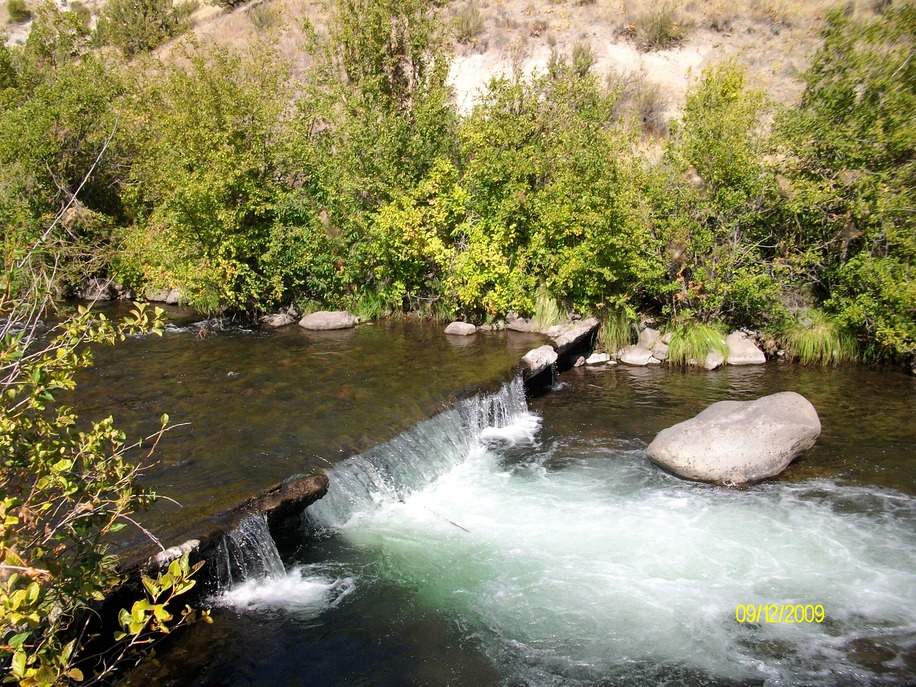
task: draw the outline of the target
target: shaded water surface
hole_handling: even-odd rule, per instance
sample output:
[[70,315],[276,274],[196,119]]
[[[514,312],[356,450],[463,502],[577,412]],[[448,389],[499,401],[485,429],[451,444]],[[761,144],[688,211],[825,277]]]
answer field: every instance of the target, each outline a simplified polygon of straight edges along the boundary
[[[100,369],[102,385],[114,382],[95,409],[168,410],[176,421],[190,415],[195,425],[173,433],[182,443],[149,478],[178,489],[199,513],[209,499],[229,501],[223,489],[246,490],[264,473],[273,481],[312,465],[330,466],[331,492],[308,510],[302,529],[278,542],[283,568],[273,561],[213,600],[215,624],[195,626],[133,679],[136,685],[456,685],[554,686],[565,685],[905,685],[916,681],[916,478],[914,419],[916,380],[901,373],[862,368],[811,370],[775,366],[704,373],[620,367],[565,372],[553,392],[526,400],[518,383],[464,400],[435,391],[438,370],[444,389],[476,384],[492,370],[499,377],[533,341],[480,337],[455,350],[436,329],[399,325],[360,330],[333,342],[293,332],[276,335],[231,333],[205,339],[138,340],[134,361]],[[824,427],[817,445],[776,480],[739,491],[683,482],[649,465],[644,448],[660,429],[692,416],[716,400],[752,398],[782,390],[797,390],[815,403]],[[771,603],[823,606],[824,623],[738,623],[735,607]],[[309,378],[275,374],[278,360],[293,358],[289,371],[344,350],[351,364],[315,365]],[[348,375],[367,387],[357,399],[337,398]],[[134,382],[159,376],[169,393],[164,397]],[[429,371],[422,382],[405,381],[420,367]],[[192,352],[169,358],[175,341]],[[173,393],[180,381],[194,392]],[[274,547],[269,537],[255,548]]]

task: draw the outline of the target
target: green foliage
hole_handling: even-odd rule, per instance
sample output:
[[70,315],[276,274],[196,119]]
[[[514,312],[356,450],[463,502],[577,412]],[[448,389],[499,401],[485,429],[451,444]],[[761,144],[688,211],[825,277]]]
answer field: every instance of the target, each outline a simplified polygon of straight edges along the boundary
[[48,75],[52,74],[56,68],[74,61],[89,52],[91,34],[86,17],[81,13],[61,9],[51,0],[42,0],[35,10],[28,38],[19,56],[18,68],[24,85],[28,86],[39,83]]
[[735,326],[753,325],[763,314],[777,308],[781,293],[767,258],[774,242],[772,225],[774,181],[763,164],[764,140],[759,127],[765,104],[761,94],[745,88],[744,72],[732,62],[706,69],[698,86],[688,94],[682,123],[672,129],[671,142],[662,163],[653,169],[648,190],[655,229],[665,246],[664,252],[670,283],[659,295],[667,297],[667,312],[703,322],[726,321]]
[[98,34],[103,43],[117,47],[128,58],[153,50],[165,42],[185,32],[190,26],[190,15],[197,7],[196,0],[175,5],[172,0],[108,0],[104,6],[97,28]]
[[10,21],[18,23],[22,23],[27,21],[32,18],[32,14],[27,7],[25,0],[7,0],[7,8]]
[[279,26],[282,22],[282,18],[278,9],[271,4],[263,2],[247,11],[248,17],[254,27],[260,31],[265,31]]
[[601,317],[602,323],[598,333],[599,343],[604,351],[612,355],[634,342],[636,333],[636,320],[632,313],[625,309],[610,310]]
[[467,217],[453,230],[453,242],[459,247],[450,276],[450,286],[463,307],[495,314],[511,311],[533,312],[532,295],[543,280],[552,295],[578,309],[625,302],[641,287],[635,285],[658,276],[658,264],[651,259],[652,239],[637,220],[635,176],[629,163],[632,139],[612,121],[614,98],[602,92],[593,77],[581,77],[566,66],[555,74],[524,81],[494,80],[484,100],[463,123],[461,129],[462,159],[467,161],[460,185],[466,200]]
[[683,21],[674,2],[666,0],[657,2],[640,13],[637,17],[635,23],[635,36],[637,47],[644,51],[659,50],[668,48],[683,40],[686,34]]
[[[118,128],[115,110],[123,94],[123,84],[118,74],[97,58],[87,57],[81,61],[65,64],[44,75],[42,81],[19,93],[11,105],[0,112],[0,224],[23,237],[38,238],[64,205],[70,204],[41,250],[52,249],[60,269],[54,275],[62,287],[77,282],[86,274],[103,270],[113,218],[120,217],[120,202],[117,191],[121,156],[110,143]],[[71,203],[78,191],[80,200]],[[100,151],[107,154],[99,158]]]
[[571,55],[572,61],[572,68],[575,74],[579,77],[585,77],[591,69],[596,60],[596,55],[591,45],[587,42],[577,41],[573,46]]
[[172,286],[180,289],[192,305],[211,312],[224,305],[244,309],[258,309],[271,303],[271,279],[260,259],[271,250],[271,233],[276,251],[279,240],[273,227],[283,170],[283,139],[277,135],[285,120],[284,72],[279,60],[266,59],[263,51],[242,58],[215,50],[209,55],[193,52],[185,65],[160,65],[158,77],[137,86],[130,131],[139,151],[124,196],[135,222],[123,232],[118,271],[126,275],[140,275],[141,282],[155,287]]
[[916,291],[913,286],[916,269],[916,237],[912,220],[916,199],[916,126],[912,114],[916,108],[916,65],[911,58],[916,48],[916,4],[906,2],[893,4],[881,16],[868,20],[854,20],[838,12],[830,15],[822,46],[805,77],[807,84],[801,107],[785,114],[780,127],[786,141],[785,232],[781,237],[786,251],[786,269],[790,279],[814,284],[825,308],[853,331],[873,356],[902,359],[916,356]]
[[717,352],[727,361],[728,349],[722,334],[717,328],[698,322],[685,322],[675,326],[671,331],[671,339],[668,345],[668,362],[673,365],[702,365],[707,356],[712,352]]
[[[447,84],[448,64],[445,54],[446,36],[437,5],[421,0],[339,0],[332,5],[328,36],[312,35],[312,49],[316,57],[307,98],[309,142],[315,162],[314,199],[327,215],[328,228],[345,248],[344,277],[354,291],[383,292],[386,300],[415,293],[421,285],[414,268],[429,256],[407,255],[402,265],[412,273],[400,275],[391,272],[389,258],[396,258],[390,243],[392,222],[428,191],[416,187],[437,174],[433,166],[452,157],[456,117]],[[405,235],[402,241],[424,252],[415,239]]]
[[796,314],[779,332],[778,339],[789,355],[799,360],[802,365],[826,365],[855,360],[857,355],[855,339],[848,332],[821,311],[815,310],[805,310]]

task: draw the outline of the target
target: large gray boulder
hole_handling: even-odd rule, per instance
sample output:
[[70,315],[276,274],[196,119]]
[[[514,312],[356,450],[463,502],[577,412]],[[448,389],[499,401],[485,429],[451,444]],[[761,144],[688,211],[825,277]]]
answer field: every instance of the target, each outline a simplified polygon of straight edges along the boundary
[[319,311],[308,314],[299,321],[299,326],[309,330],[315,330],[320,331],[329,330],[348,329],[356,326],[358,322],[358,318],[346,311]]
[[646,450],[649,459],[666,470],[686,479],[730,485],[753,483],[779,474],[799,455],[813,445],[822,430],[817,413],[810,401],[795,392],[781,392],[752,401],[723,401],[713,404],[693,418],[661,431]]

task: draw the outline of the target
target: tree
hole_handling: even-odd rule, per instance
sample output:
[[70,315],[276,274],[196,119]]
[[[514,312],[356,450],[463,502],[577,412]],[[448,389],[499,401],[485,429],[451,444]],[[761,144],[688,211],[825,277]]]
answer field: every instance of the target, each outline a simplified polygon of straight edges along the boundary
[[851,329],[874,357],[904,359],[916,357],[916,233],[913,220],[916,203],[916,79],[916,4],[901,1],[886,8],[882,15],[868,20],[855,20],[838,11],[829,16],[823,43],[805,77],[806,85],[801,106],[781,120],[786,166],[784,242],[787,248],[787,267],[799,278],[815,284],[818,301],[843,324]]

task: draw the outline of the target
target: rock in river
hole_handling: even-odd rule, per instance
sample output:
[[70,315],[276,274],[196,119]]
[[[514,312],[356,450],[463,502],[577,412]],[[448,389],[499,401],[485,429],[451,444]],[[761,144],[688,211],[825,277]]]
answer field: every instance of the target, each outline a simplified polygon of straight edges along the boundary
[[348,329],[356,326],[358,319],[353,315],[345,311],[319,311],[308,314],[299,321],[299,325],[308,330],[325,330]]
[[649,459],[663,468],[683,478],[699,481],[735,485],[756,482],[780,473],[799,455],[813,445],[821,430],[817,412],[809,401],[796,392],[781,392],[752,401],[723,401],[713,404],[693,418],[661,431],[646,450]]
[[451,323],[445,328],[444,333],[448,335],[468,336],[476,333],[477,327],[471,323],[455,321]]

